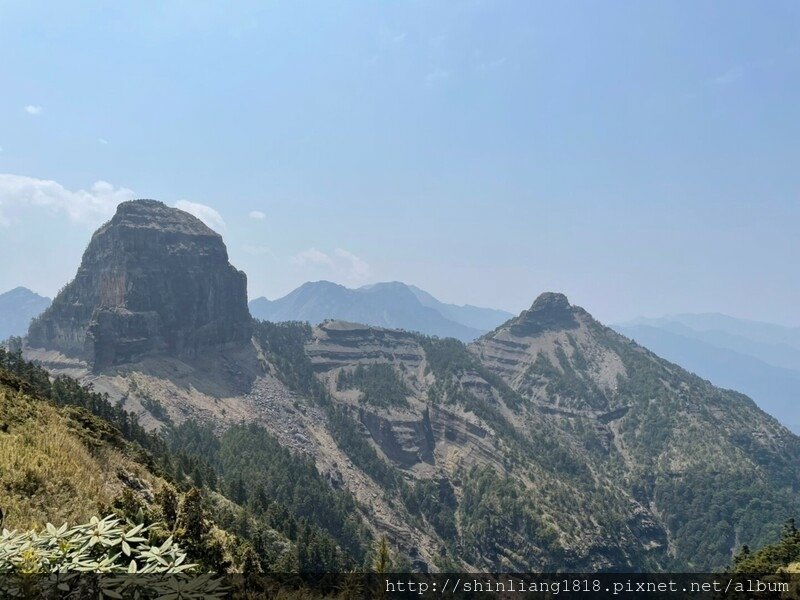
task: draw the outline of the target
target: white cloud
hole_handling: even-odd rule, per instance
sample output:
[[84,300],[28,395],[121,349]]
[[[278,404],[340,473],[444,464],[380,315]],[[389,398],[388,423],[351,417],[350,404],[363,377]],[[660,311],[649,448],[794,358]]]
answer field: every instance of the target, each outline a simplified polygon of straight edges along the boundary
[[492,60],[480,60],[477,64],[477,69],[482,72],[492,71],[501,67],[507,63],[507,57],[502,57]]
[[333,266],[333,260],[327,254],[312,247],[312,248],[299,253],[292,259],[295,263],[301,266],[313,265],[316,266]]
[[346,276],[350,281],[359,282],[366,280],[369,276],[371,271],[368,263],[359,257],[344,249],[338,248],[334,251],[336,256],[346,265]]
[[175,207],[193,215],[202,221],[210,228],[218,232],[226,230],[226,224],[219,212],[207,205],[186,200],[180,200],[175,205]]
[[738,66],[729,69],[725,72],[711,79],[709,83],[716,85],[729,85],[741,79],[744,75],[745,71],[743,67]]
[[315,276],[322,275],[337,281],[344,281],[348,283],[362,283],[370,277],[371,269],[367,262],[347,250],[337,247],[331,255],[312,247],[294,256],[292,260],[296,265],[315,270]]
[[261,211],[257,210],[254,210],[249,212],[248,216],[252,219],[257,220],[264,220],[266,217],[265,213]]
[[427,73],[425,79],[428,84],[434,84],[434,83],[448,79],[450,76],[450,72],[446,70],[440,68],[436,68]]
[[268,256],[274,259],[276,258],[275,254],[268,246],[260,245],[242,245],[242,251],[246,254],[253,256]]
[[37,115],[41,114],[42,110],[43,110],[41,106],[37,105],[25,105],[24,110],[30,115]]
[[2,146],[0,146],[0,152],[1,154],[4,150]]
[[70,221],[83,224],[93,228],[110,218],[119,203],[134,198],[133,190],[125,188],[117,188],[105,181],[98,181],[88,190],[68,190],[57,182],[10,174],[0,174],[0,225],[9,226],[14,222],[16,213],[21,209],[31,207],[44,209],[54,215],[65,215]]
[[98,143],[100,143],[102,145],[108,145],[108,141],[104,138],[98,138]]

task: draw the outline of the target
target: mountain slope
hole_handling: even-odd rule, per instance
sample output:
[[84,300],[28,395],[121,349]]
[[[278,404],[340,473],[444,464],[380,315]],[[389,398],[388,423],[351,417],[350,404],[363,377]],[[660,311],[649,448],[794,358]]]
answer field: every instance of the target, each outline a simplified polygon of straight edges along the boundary
[[[307,458],[296,456],[254,424],[231,426],[218,440],[209,428],[192,421],[166,431],[166,438],[145,432],[130,413],[108,402],[108,398],[64,375],[51,380],[43,369],[0,347],[0,518],[9,528],[42,529],[45,523],[74,522],[109,514],[134,522],[155,524],[157,546],[172,534],[204,571],[258,570],[283,572],[302,570],[340,571],[362,563],[369,536],[348,493],[333,489]],[[258,506],[258,514],[247,510]]]
[[0,412],[3,424],[0,434],[0,504],[7,518],[6,524],[10,529],[39,527],[48,522],[56,523],[86,521],[92,516],[104,515],[124,490],[137,488],[150,498],[164,485],[164,481],[135,459],[134,452],[118,432],[86,411],[72,407],[60,409],[19,391],[19,382],[0,371]]
[[637,341],[659,355],[709,380],[716,385],[740,391],[753,398],[760,407],[796,433],[800,433],[800,414],[797,409],[797,403],[800,398],[800,371],[786,369],[769,364],[753,356],[718,346],[693,337],[678,334],[666,329],[644,325],[614,326],[618,332]]
[[662,525],[669,541],[669,553],[677,565],[692,568],[725,564],[733,546],[776,534],[765,525],[779,522],[799,509],[800,469],[800,441],[743,395],[718,388],[655,355],[592,319],[583,309],[571,306],[561,294],[540,295],[532,308],[474,343],[469,349],[487,367],[542,410],[561,416],[563,427],[573,428],[585,442],[591,467],[620,482]]
[[[483,322],[492,320],[493,311],[471,307],[456,307],[440,303],[426,294],[423,303],[414,288],[398,282],[383,283],[352,289],[326,281],[306,283],[284,297],[274,301],[258,298],[249,303],[251,313],[256,318],[273,322],[292,321],[305,321],[316,324],[328,319],[335,319],[389,328],[404,329],[444,337],[453,337],[466,341],[471,340],[482,334],[486,330],[465,324],[454,317],[465,313],[469,322]],[[495,324],[504,320],[498,317]]]
[[12,336],[24,336],[32,319],[42,313],[51,303],[50,299],[39,295],[24,287],[17,287],[0,295],[0,341]]

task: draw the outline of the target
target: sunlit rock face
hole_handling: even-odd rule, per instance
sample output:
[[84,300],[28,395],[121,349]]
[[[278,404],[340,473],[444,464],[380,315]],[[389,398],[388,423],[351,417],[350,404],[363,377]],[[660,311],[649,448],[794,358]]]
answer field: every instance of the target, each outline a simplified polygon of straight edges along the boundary
[[231,265],[221,236],[190,214],[153,200],[135,200],[120,204],[114,217],[93,234],[75,278],[58,295],[49,309],[30,325],[28,340],[29,346],[55,349],[90,361],[96,370],[111,365],[129,362],[149,353],[190,356],[205,348],[234,343],[246,343],[250,338],[250,317],[247,306],[246,275]]

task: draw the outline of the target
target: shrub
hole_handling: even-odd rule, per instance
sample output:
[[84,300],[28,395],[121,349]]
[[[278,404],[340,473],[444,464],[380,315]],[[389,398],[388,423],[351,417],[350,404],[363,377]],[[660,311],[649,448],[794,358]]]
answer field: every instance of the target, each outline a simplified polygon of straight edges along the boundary
[[30,574],[69,571],[104,573],[176,573],[192,569],[195,565],[186,562],[186,555],[170,537],[161,546],[151,546],[146,536],[150,527],[142,524],[132,526],[112,516],[101,519],[94,517],[89,522],[69,528],[66,523],[59,528],[49,523],[43,532],[33,530],[20,532],[4,530],[0,536],[0,574]]

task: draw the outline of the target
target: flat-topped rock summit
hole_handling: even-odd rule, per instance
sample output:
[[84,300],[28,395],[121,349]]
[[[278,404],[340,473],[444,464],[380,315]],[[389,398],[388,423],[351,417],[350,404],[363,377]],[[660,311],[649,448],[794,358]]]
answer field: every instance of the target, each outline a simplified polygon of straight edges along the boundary
[[50,307],[29,326],[28,341],[29,346],[52,349],[88,360],[96,370],[111,365],[129,362],[151,352],[191,356],[204,348],[233,343],[245,343],[250,340],[251,320],[247,306],[246,275],[231,265],[222,237],[192,215],[154,200],[135,200],[120,204],[113,218],[94,233],[75,277],[57,296]]

